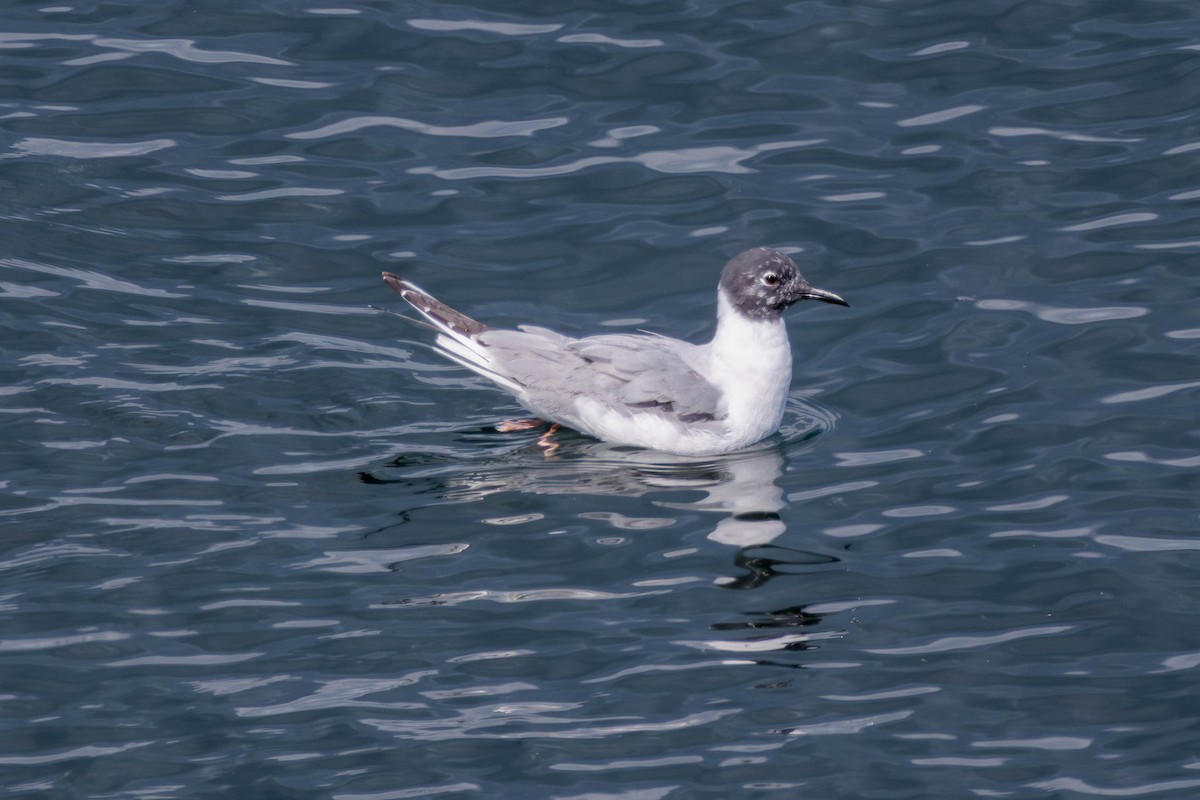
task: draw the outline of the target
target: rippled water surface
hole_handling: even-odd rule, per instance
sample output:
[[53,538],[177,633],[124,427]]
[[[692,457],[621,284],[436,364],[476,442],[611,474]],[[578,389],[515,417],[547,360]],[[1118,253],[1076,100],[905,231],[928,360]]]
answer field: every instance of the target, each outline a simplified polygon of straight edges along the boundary
[[[452,4],[244,2],[111,3],[8,2],[0,13],[0,319],[3,323],[0,580],[0,793],[35,798],[701,798],[1196,797],[1200,792],[1200,607],[1200,314],[1200,7],[1188,2],[713,2]],[[397,271],[491,324],[539,323],[575,334],[644,328],[698,340],[712,331],[715,277],[728,256],[760,243],[791,251],[810,279],[853,305],[798,308],[788,319],[798,362],[782,434],[727,458],[686,459],[608,446],[566,431],[548,459],[533,432],[497,434],[494,424],[521,411],[510,399],[426,349],[427,334],[366,306],[399,307],[378,273]]]

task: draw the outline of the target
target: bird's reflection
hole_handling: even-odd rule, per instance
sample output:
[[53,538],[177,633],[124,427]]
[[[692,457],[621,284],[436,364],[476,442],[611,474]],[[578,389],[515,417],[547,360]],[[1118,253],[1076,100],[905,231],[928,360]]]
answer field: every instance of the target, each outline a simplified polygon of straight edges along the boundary
[[[733,562],[739,570],[738,576],[716,578],[716,584],[735,589],[756,588],[777,574],[836,561],[834,556],[807,552],[772,544],[786,529],[781,513],[787,504],[779,481],[785,465],[785,447],[776,441],[726,456],[683,456],[609,444],[567,434],[553,458],[548,458],[534,445],[517,448],[474,463],[428,454],[407,454],[372,472],[359,474],[364,483],[404,484],[410,493],[436,496],[443,502],[472,502],[500,493],[549,495],[642,497],[662,493],[671,497],[651,500],[654,506],[685,512],[700,512],[718,517],[707,537],[714,542],[739,548]],[[698,500],[673,499],[689,492],[703,493]]]
[[[487,430],[467,435],[471,460],[450,454],[415,453],[403,455],[372,472],[359,474],[366,483],[403,485],[406,494],[436,498],[436,503],[472,503],[497,494],[641,497],[658,508],[674,510],[679,517],[713,516],[713,524],[706,538],[734,548],[734,575],[714,577],[714,584],[728,589],[756,589],[776,576],[820,569],[839,560],[831,555],[800,550],[775,543],[786,530],[786,497],[780,482],[787,458],[808,449],[808,436],[769,441],[749,450],[723,456],[687,457],[612,445],[564,432],[553,457],[548,459],[530,436],[516,447]],[[842,637],[845,632],[816,630],[823,617],[798,605],[786,608],[743,611],[707,623],[709,634],[697,639],[675,640],[677,645],[715,654],[733,663],[798,667],[779,657],[817,647],[817,640]]]

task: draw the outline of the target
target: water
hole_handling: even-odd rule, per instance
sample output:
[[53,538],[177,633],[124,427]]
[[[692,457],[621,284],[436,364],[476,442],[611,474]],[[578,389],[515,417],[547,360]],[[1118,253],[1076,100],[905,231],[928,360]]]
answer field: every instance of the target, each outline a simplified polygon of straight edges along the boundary
[[[71,798],[391,798],[1192,797],[1198,792],[1197,475],[1200,21],[1190,3],[793,3],[506,4],[94,3],[63,3],[9,3],[0,14],[5,86],[0,107],[0,287],[4,328],[0,671],[0,785],[5,796]],[[789,248],[813,283],[846,296],[853,308],[808,307],[789,315],[798,367],[783,433],[743,454],[688,460],[610,447],[567,432],[549,460],[530,433],[496,434],[491,426],[519,409],[422,346],[425,335],[365,306],[399,303],[377,276],[395,270],[495,325],[535,320],[572,334],[643,327],[697,340],[711,331],[715,277],[726,257],[758,243]]]

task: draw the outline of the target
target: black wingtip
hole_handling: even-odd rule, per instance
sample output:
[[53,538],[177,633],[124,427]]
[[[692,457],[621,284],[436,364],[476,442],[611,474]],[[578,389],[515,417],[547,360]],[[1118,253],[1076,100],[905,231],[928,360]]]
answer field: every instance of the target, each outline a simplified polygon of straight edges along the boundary
[[403,295],[404,290],[409,287],[404,281],[392,273],[384,271],[382,277],[383,282],[391,288],[398,294]]
[[446,305],[414,285],[389,272],[382,272],[382,280],[408,303],[437,326],[443,327],[449,331],[465,336],[472,337],[489,329],[486,325],[477,321]]

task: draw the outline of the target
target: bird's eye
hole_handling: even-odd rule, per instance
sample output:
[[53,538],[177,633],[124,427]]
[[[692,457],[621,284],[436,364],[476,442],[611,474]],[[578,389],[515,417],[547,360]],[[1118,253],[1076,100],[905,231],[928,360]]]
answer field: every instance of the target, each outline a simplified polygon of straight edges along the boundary
[[761,279],[763,284],[767,286],[776,286],[780,281],[780,277],[776,273],[768,272],[763,275]]

